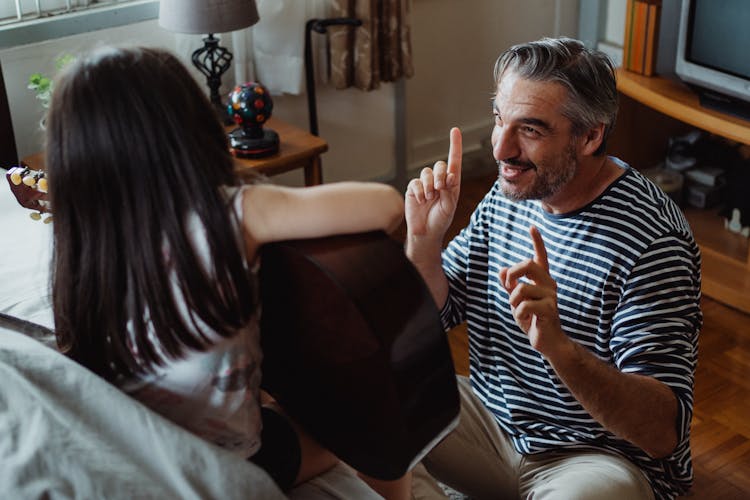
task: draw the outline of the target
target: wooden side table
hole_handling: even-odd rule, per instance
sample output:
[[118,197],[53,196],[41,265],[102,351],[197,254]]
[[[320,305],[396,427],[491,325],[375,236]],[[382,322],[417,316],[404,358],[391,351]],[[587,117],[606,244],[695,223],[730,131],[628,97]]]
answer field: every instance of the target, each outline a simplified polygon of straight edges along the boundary
[[[322,184],[322,172],[320,155],[328,150],[328,145],[325,140],[306,131],[272,117],[263,126],[278,132],[280,143],[279,153],[265,158],[255,159],[234,158],[239,176],[244,178],[248,171],[254,170],[268,176],[274,175],[301,168],[304,169],[305,186]],[[231,125],[226,127],[228,133],[237,126]]]
[[[278,132],[280,140],[280,149],[278,153],[268,157],[259,159],[249,159],[235,158],[235,163],[239,176],[244,179],[248,176],[248,171],[255,170],[267,176],[271,176],[301,168],[304,169],[305,185],[310,186],[322,183],[322,172],[320,155],[328,150],[328,145],[325,140],[308,132],[272,117],[265,125]],[[32,168],[38,170],[44,170],[44,155],[42,151],[28,156],[22,160]],[[226,126],[227,133],[237,126]]]

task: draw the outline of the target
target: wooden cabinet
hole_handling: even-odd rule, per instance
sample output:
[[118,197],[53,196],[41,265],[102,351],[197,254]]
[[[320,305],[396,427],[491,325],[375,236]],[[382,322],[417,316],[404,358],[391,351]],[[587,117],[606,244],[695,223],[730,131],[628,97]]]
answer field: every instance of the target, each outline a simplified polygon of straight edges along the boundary
[[[639,169],[651,167],[664,160],[669,137],[697,128],[745,145],[750,145],[750,122],[701,107],[697,95],[686,86],[678,81],[660,77],[646,77],[618,68],[618,88],[621,96],[620,113],[609,144],[609,151]],[[718,209],[701,210],[692,208],[685,208],[685,212],[701,249],[703,262],[702,274],[703,294],[746,312],[750,312],[750,246],[747,238],[724,229],[724,220],[717,215]]]

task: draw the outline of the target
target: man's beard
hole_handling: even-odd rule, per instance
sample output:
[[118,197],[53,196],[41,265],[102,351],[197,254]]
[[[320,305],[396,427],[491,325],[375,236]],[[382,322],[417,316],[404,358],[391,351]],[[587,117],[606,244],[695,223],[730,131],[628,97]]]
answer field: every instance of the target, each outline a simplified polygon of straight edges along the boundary
[[[531,162],[523,162],[513,158],[497,162],[501,190],[506,198],[515,201],[534,199],[545,199],[554,195],[575,176],[578,167],[574,144],[570,144],[565,150],[562,157],[551,162],[545,162],[541,164],[541,169],[535,164]],[[535,170],[536,176],[532,184],[523,190],[515,189],[516,185],[504,179],[501,172],[502,163],[519,166],[531,167]]]

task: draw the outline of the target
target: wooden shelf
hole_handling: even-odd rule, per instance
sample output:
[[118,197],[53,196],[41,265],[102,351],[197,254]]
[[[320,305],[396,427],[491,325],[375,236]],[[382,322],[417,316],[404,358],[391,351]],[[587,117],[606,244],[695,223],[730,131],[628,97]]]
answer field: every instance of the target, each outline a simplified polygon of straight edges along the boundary
[[[749,239],[724,229],[723,217],[718,216],[718,210],[703,210],[686,208],[685,212],[702,253],[702,291],[706,295],[745,312],[750,312],[750,244]],[[702,107],[696,94],[685,85],[677,81],[660,77],[646,77],[618,68],[617,75],[619,92],[637,103],[674,120],[672,131],[686,124],[739,143],[750,145],[750,122],[739,118]],[[616,126],[614,135],[621,134],[613,142],[623,148],[632,149],[645,145],[646,151],[633,152],[637,160],[663,158],[663,151],[656,150],[654,137],[659,137],[658,142],[664,143],[663,120],[657,124],[641,109],[623,109],[623,128],[618,132]],[[624,100],[622,104],[628,108],[631,101]],[[629,137],[622,138],[623,133]]]
[[709,248],[702,247],[702,293],[727,305],[738,309],[744,312],[750,312],[750,274],[747,265],[726,258],[723,254],[715,252]]
[[750,122],[737,117],[711,110],[701,106],[697,95],[681,82],[661,77],[647,77],[620,68],[617,73],[618,85],[618,90],[622,93],[659,112],[695,127],[740,143],[750,145]]
[[750,245],[746,237],[733,233],[725,229],[723,225],[723,218],[718,215],[716,210],[703,210],[690,208],[684,210],[701,250],[702,256],[702,292],[706,295],[745,312],[750,312],[750,269],[748,259],[748,254]]
[[695,237],[704,252],[708,251],[716,254],[720,254],[726,259],[734,261],[740,265],[747,265],[749,243],[748,238],[730,231],[724,228],[724,218],[718,215],[719,209],[712,209],[708,210],[684,207],[683,209],[691,226]]

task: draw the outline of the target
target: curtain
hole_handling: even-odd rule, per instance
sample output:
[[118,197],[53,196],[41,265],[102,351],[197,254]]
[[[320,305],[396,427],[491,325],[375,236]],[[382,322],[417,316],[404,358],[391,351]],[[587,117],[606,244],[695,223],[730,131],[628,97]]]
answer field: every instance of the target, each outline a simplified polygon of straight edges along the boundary
[[330,81],[338,89],[353,87],[368,91],[378,88],[381,82],[392,82],[403,77],[407,78],[413,75],[410,23],[410,0],[332,0],[331,17],[353,17],[361,20],[363,24],[359,27],[338,26],[329,28],[330,56]]
[[[304,32],[306,20],[313,18],[325,18],[330,16],[329,7],[330,0],[256,0],[260,21],[252,27],[232,33],[234,79],[238,82],[256,80],[265,85],[272,95],[289,94],[299,95],[304,91]],[[318,48],[317,37],[313,37],[313,48],[316,60],[324,61],[325,53],[318,53],[323,48]]]

